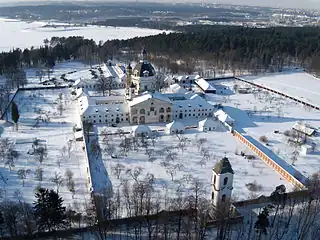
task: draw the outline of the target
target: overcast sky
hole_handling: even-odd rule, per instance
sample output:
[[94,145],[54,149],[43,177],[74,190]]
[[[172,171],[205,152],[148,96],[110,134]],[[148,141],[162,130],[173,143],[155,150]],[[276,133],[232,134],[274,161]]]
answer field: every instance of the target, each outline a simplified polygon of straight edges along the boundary
[[[137,0],[140,2],[144,1],[153,2],[187,2],[185,1],[192,2],[199,2],[199,3],[203,2],[220,3],[243,4],[247,5],[264,6],[281,7],[296,8],[300,8],[319,9],[320,7],[320,0],[154,0],[156,1],[148,0]],[[0,3],[6,4],[10,3],[11,6],[13,2],[18,2],[23,3],[30,2],[30,0],[4,0],[0,0]],[[43,3],[46,1],[42,0],[31,0],[33,2],[38,2]],[[61,0],[51,0],[51,2],[61,2]],[[89,2],[91,1],[96,2],[97,0],[84,0],[83,1]],[[71,2],[75,2],[75,0],[68,0],[64,0],[64,2],[68,1]],[[107,2],[108,0],[105,0],[104,1],[104,2]],[[128,0],[131,1],[137,1],[135,0]],[[102,2],[104,0],[98,0]],[[109,1],[114,1],[116,0],[110,0]]]

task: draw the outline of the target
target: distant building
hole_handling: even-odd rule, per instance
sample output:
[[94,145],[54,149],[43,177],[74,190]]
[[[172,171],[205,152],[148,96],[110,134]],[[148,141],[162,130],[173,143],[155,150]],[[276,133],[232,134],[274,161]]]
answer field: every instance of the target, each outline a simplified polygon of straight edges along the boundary
[[194,75],[188,75],[180,76],[174,79],[175,81],[175,83],[177,83],[182,87],[186,89],[190,89],[196,84],[196,80],[200,79],[200,75],[196,74]]
[[307,126],[306,124],[300,123],[295,123],[292,128],[294,130],[300,133],[304,134],[308,136],[313,136],[311,135],[315,134],[315,129],[312,128]]
[[123,88],[125,87],[126,77],[125,71],[123,70],[122,66],[113,64],[110,60],[107,64],[102,65],[96,69],[91,69],[92,74],[92,78],[80,79],[76,80],[74,84],[74,88],[79,89],[81,88],[85,90],[97,91],[99,87],[98,80],[101,77],[103,77],[109,80],[110,80],[112,89],[118,89]]
[[214,206],[218,207],[222,204],[226,204],[226,206],[230,206],[230,202],[233,188],[233,180],[234,172],[228,159],[228,158],[225,157],[217,163],[213,169],[212,182],[211,200]]
[[203,78],[198,78],[200,79],[195,80],[195,82],[201,90],[205,92],[205,93],[209,93],[216,94],[216,88],[215,88],[208,82]]

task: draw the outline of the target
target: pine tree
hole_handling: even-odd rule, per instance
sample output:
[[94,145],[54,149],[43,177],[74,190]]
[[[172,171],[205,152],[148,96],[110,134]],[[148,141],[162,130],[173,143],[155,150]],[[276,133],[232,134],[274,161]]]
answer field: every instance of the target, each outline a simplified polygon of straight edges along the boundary
[[62,206],[63,200],[54,190],[50,190],[42,188],[39,188],[35,194],[36,200],[34,204],[35,215],[38,228],[41,231],[50,231],[59,229],[68,226],[66,214],[66,207]]
[[12,115],[12,119],[13,121],[16,125],[16,128],[18,128],[17,126],[18,126],[17,124],[20,116],[19,113],[18,108],[15,102],[12,102],[12,109],[11,113]]

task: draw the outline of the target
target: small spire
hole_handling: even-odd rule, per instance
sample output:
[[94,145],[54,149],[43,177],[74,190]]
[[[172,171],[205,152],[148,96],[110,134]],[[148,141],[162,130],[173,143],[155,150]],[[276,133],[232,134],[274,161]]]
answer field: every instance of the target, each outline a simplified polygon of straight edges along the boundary
[[148,54],[146,48],[144,48],[142,52],[143,60],[143,61],[147,61],[148,59]]

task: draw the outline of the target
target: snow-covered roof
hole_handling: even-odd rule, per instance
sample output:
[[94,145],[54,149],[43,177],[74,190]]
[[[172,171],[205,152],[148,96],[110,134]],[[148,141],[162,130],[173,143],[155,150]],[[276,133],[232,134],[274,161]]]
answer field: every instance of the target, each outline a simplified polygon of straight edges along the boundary
[[195,80],[200,78],[200,75],[196,74],[192,75],[190,75],[178,76],[177,79],[180,83],[180,81],[191,80]]
[[103,70],[103,76],[107,78],[108,77],[112,77],[118,79],[123,79],[125,77],[125,73],[124,72],[119,65],[108,64],[103,64],[101,67],[102,72]]
[[169,88],[171,93],[181,93],[183,94],[187,92],[184,88],[179,85],[179,84],[176,83],[169,86]]
[[151,99],[156,99],[170,103],[171,103],[170,99],[164,95],[158,92],[154,92],[156,93],[145,93],[142,95],[135,98],[131,101],[129,102],[129,106],[133,106],[148,100]]
[[128,106],[125,101],[120,100],[125,98],[122,96],[97,97],[96,97],[83,96],[78,100],[80,115],[107,114],[112,113],[110,114],[127,113],[128,111]]
[[226,113],[222,110],[221,109],[214,113],[214,114],[221,122],[228,123],[233,123],[234,121],[234,119],[233,119]]
[[200,78],[195,81],[198,86],[204,91],[214,91],[217,89],[215,88],[208,82],[203,78]]
[[201,121],[199,121],[198,126],[198,127],[202,128],[203,127],[214,127],[216,126],[216,122],[211,118],[207,118]]
[[185,94],[164,94],[169,97],[170,100],[172,100],[174,107],[173,105],[174,110],[184,109],[189,108],[196,109],[200,108],[200,109],[204,108],[205,109],[213,109],[213,106],[204,99],[197,94],[191,93],[189,92]]
[[166,125],[166,129],[175,130],[184,130],[185,128],[184,124],[178,121],[174,121]]
[[308,136],[312,136],[310,135],[314,134],[315,130],[314,129],[309,127],[304,124],[300,123],[299,124],[298,122],[294,124],[292,128],[297,131],[301,132],[308,135]]
[[132,127],[132,132],[137,133],[150,133],[151,131],[151,130],[148,126],[144,125],[137,125]]

